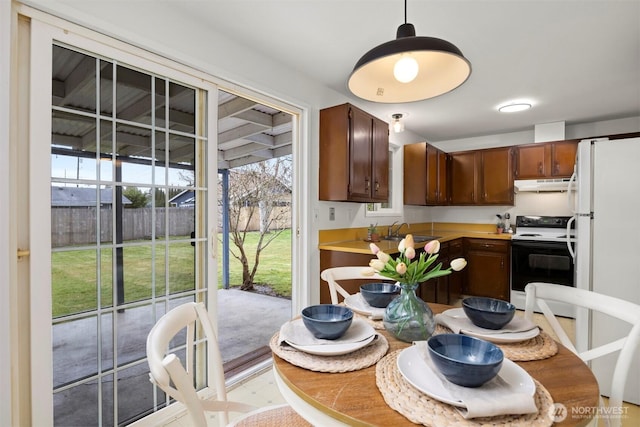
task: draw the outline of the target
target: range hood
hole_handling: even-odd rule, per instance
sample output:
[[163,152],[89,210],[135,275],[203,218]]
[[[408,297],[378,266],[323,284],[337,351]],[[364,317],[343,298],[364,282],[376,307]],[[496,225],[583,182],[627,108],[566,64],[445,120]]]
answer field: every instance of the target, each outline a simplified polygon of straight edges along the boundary
[[[550,179],[528,180],[514,180],[514,187],[516,192],[562,192],[567,191],[570,179],[568,178],[561,179]],[[572,190],[574,184],[572,182]]]

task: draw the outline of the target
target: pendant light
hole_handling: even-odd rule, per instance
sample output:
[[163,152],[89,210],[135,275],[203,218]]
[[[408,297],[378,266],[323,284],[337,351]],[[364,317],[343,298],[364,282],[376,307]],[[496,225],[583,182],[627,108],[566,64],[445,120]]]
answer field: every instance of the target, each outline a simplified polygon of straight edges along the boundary
[[348,88],[354,95],[369,101],[384,103],[398,103],[418,101],[435,97],[451,91],[465,82],[471,73],[471,64],[457,47],[449,42],[438,38],[417,36],[413,25],[407,22],[407,4],[405,0],[405,23],[398,27],[396,39],[375,47],[365,54],[356,64],[348,80]]
[[393,123],[392,127],[395,133],[399,133],[404,131],[404,124],[401,120],[404,114],[398,113],[392,115]]

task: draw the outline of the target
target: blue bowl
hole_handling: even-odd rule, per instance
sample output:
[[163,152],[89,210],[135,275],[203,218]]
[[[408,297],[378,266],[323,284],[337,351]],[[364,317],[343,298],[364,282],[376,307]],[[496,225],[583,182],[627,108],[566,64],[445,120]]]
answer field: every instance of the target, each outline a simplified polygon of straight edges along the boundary
[[337,305],[325,304],[320,304],[307,307],[302,310],[302,315],[303,323],[307,328],[316,338],[333,340],[341,337],[347,331],[351,324],[353,319],[353,311],[347,307]]
[[360,286],[360,293],[368,304],[373,307],[384,308],[395,298],[400,294],[400,285],[389,283],[368,283]]
[[506,325],[513,319],[515,312],[515,306],[508,302],[497,299],[482,297],[471,297],[463,299],[462,304],[465,313],[472,323],[482,328],[495,330],[503,328]]
[[432,361],[446,379],[455,384],[466,387],[478,387],[495,377],[501,369],[504,357],[501,349],[495,344],[470,336],[458,334],[439,334],[431,337],[428,341],[428,350]]

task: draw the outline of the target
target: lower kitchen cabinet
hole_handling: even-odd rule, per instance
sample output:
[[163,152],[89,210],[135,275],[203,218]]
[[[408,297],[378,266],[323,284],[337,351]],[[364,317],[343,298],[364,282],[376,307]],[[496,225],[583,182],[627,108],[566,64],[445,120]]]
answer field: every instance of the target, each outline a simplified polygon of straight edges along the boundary
[[467,264],[463,291],[465,295],[489,297],[510,301],[509,281],[510,273],[510,241],[489,239],[465,238],[465,249]]
[[[461,297],[462,293],[465,271],[460,272],[454,272],[448,276],[444,276],[448,278],[449,304],[453,304]],[[464,248],[463,239],[459,238],[449,242],[449,262],[457,258],[464,258]]]

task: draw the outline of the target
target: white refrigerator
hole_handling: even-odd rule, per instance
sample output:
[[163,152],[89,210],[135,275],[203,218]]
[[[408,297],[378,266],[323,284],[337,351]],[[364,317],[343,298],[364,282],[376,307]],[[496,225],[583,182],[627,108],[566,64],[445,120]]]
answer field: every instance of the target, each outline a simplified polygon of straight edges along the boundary
[[[575,174],[575,195],[570,197],[576,223],[575,266],[576,286],[623,299],[640,304],[640,138],[614,140],[602,139],[580,141],[578,147]],[[590,344],[599,345],[621,337],[631,329],[625,323],[601,314],[589,315],[580,309],[576,314],[576,346],[579,351],[587,349]],[[616,353],[592,362],[592,368],[601,387],[601,393],[608,396]],[[624,400],[636,404],[640,404],[640,348],[635,354],[635,361],[626,385]]]

